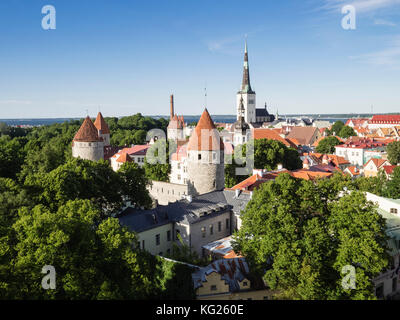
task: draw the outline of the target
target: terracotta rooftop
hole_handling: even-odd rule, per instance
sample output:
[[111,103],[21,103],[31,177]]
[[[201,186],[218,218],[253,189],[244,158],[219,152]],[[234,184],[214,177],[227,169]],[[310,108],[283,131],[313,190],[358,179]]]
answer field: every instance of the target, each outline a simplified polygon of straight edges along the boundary
[[132,162],[133,161],[130,156],[126,153],[122,153],[118,158],[116,161],[117,162],[124,163],[128,162]]
[[94,126],[99,130],[101,134],[110,134],[110,132],[109,128],[102,115],[101,112],[99,112],[96,119],[94,123]]
[[202,114],[200,119],[189,140],[187,150],[200,150],[204,151],[219,150],[224,150],[224,145],[207,109],[205,109]]
[[80,128],[76,134],[73,140],[73,141],[82,142],[94,142],[103,141],[103,139],[102,138],[98,136],[98,131],[97,129],[88,115],[83,122]]
[[378,169],[382,167],[382,165],[384,165],[387,161],[387,160],[375,158],[371,158],[364,166],[365,167],[372,161],[375,165],[377,168]]
[[291,139],[289,138],[294,138],[298,140],[302,145],[310,145],[313,137],[317,131],[319,132],[318,128],[314,127],[293,127],[292,129],[286,138]]
[[391,175],[393,172],[393,170],[398,166],[394,165],[389,165],[391,166],[383,166],[383,169],[387,175]]
[[295,142],[288,139],[282,138],[279,133],[275,130],[271,129],[258,128],[253,130],[253,137],[255,140],[260,139],[264,139],[280,141],[288,147],[292,147],[296,148],[297,146]]
[[389,124],[396,123],[400,123],[400,115],[374,115],[370,121],[368,122],[371,123],[385,123]]

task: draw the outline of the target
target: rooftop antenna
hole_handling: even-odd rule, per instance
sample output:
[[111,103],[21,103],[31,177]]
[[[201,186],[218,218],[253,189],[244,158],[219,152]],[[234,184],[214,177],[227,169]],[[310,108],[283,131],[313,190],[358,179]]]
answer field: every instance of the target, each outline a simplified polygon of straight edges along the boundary
[[86,111],[87,116],[89,116],[88,109],[85,109]]
[[207,90],[206,86],[207,88],[207,84],[205,84],[205,88],[204,89],[205,93],[204,94],[204,98],[205,108],[207,108]]

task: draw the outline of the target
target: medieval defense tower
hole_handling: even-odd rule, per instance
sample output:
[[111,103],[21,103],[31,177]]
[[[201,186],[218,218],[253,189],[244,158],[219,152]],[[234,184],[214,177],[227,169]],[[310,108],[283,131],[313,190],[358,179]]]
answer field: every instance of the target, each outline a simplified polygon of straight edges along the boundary
[[89,116],[86,117],[77,133],[76,134],[73,140],[72,147],[72,156],[76,158],[80,158],[88,160],[97,161],[104,158],[104,149],[105,145],[109,145],[110,137],[110,133],[108,127],[103,118],[100,112],[96,121],[96,123],[98,119],[99,129],[95,126]]
[[224,190],[224,145],[214,124],[207,110],[205,108],[197,125],[190,138],[187,146],[188,182],[190,195],[198,195],[217,190]]

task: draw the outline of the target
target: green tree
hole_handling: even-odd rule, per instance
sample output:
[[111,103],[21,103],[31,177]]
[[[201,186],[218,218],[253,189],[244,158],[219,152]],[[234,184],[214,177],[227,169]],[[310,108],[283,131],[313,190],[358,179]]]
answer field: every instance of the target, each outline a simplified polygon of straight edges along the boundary
[[145,170],[141,168],[135,163],[131,163],[127,162],[129,163],[124,163],[118,171],[118,174],[122,183],[121,184],[121,189],[124,196],[125,200],[130,201],[133,206],[149,208],[152,206],[152,200],[146,187],[148,186],[150,182],[147,178],[145,174]]
[[318,153],[329,154],[333,154],[335,151],[335,146],[339,145],[342,143],[337,137],[333,136],[329,136],[321,140],[318,145],[316,149],[316,150]]
[[340,131],[344,126],[344,124],[343,122],[339,120],[334,123],[330,129],[326,130],[327,134],[330,135],[338,135]]
[[[6,289],[0,291],[1,297],[5,298],[30,299],[145,299],[160,295],[158,275],[155,271],[158,262],[151,256],[143,252],[134,250],[131,244],[136,241],[135,235],[120,226],[117,219],[109,218],[101,222],[100,212],[87,200],[69,201],[55,212],[51,212],[43,206],[36,206],[32,211],[23,208],[18,211],[20,216],[13,227],[17,236],[16,254],[12,261],[12,277],[9,278]],[[41,270],[44,265],[51,265],[55,267],[56,273],[56,290],[42,290],[41,285],[42,275]]]
[[338,134],[341,138],[345,138],[346,139],[352,136],[357,136],[357,135],[352,127],[347,126],[343,126],[340,130]]
[[386,181],[386,185],[384,191],[384,196],[390,198],[395,199],[399,199],[400,197],[400,167],[396,167],[393,171],[391,178]]
[[176,151],[176,146],[172,146],[164,139],[158,139],[148,150],[145,159],[144,167],[146,175],[149,180],[162,181],[169,182],[169,175],[171,170],[171,166],[169,162],[169,155]]
[[12,139],[8,136],[0,136],[0,177],[15,178],[17,174],[21,169],[24,160],[25,154],[23,147],[23,143],[21,143],[21,139],[17,138]]
[[387,147],[388,159],[391,164],[394,165],[400,164],[400,141],[395,141],[387,145]]
[[[256,275],[263,276],[269,287],[277,291],[277,298],[286,299],[374,299],[373,285],[371,279],[378,275],[387,265],[389,260],[384,220],[377,212],[372,203],[367,202],[363,193],[355,191],[340,197],[338,193],[344,189],[330,189],[326,180],[309,181],[295,179],[287,174],[282,174],[274,181],[263,184],[253,193],[253,197],[242,214],[242,227],[234,236],[234,250],[244,255],[250,264]],[[357,286],[355,290],[344,290],[341,285],[342,278],[341,271],[344,265],[354,265],[357,273]],[[337,177],[336,180],[351,189],[350,181]]]

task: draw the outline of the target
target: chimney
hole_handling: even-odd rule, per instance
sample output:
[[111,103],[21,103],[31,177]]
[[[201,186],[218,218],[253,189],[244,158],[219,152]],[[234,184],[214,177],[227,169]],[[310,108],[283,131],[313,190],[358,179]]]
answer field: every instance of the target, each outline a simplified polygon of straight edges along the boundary
[[170,97],[170,120],[172,120],[174,116],[174,102],[173,93]]

